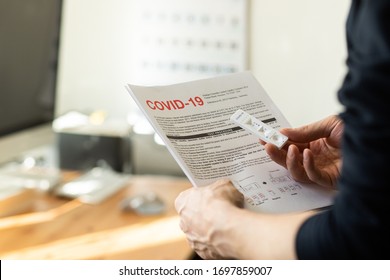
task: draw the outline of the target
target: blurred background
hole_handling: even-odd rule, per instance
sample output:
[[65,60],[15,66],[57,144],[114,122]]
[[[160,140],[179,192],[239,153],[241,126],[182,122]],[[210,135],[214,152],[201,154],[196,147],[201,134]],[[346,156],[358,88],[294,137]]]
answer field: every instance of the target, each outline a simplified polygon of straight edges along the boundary
[[[127,83],[146,85],[162,85],[250,70],[293,126],[302,125],[341,111],[336,96],[345,74],[346,49],[344,28],[350,1],[344,0],[195,0],[0,0],[0,239],[15,235],[15,230],[3,225],[1,217],[47,211],[81,198],[81,203],[100,205],[121,189],[125,181],[141,175],[141,186],[132,188],[141,190],[147,185],[165,181],[167,177],[185,181],[182,171],[156,136],[125,89]],[[65,188],[64,171],[86,176],[81,183],[98,181],[106,187],[90,186],[82,191],[72,186]],[[35,196],[25,196],[25,188],[39,190],[63,200],[43,202]],[[156,180],[142,183],[146,176],[159,176]],[[0,253],[17,249],[0,246]],[[76,177],[67,173],[65,178],[72,183]],[[165,199],[171,204],[176,192]],[[128,193],[122,193],[118,200],[130,197]],[[27,222],[41,229],[41,223]],[[66,237],[73,237],[81,233],[73,232]],[[130,255],[114,255],[128,258]],[[103,222],[102,228],[109,228]],[[90,173],[98,167],[98,172]]]
[[[3,134],[48,121],[72,111],[88,114],[99,111],[101,116],[129,123],[139,122],[139,126],[144,126],[142,133],[152,133],[125,89],[126,83],[153,85],[174,83],[250,69],[293,126],[302,125],[339,111],[336,93],[344,77],[346,56],[344,27],[349,1],[267,0],[234,0],[198,1],[106,0],[22,1],[1,0],[1,92],[1,109],[0,132]],[[153,161],[146,164],[151,170],[144,170],[142,162],[138,172],[160,172]],[[152,156],[153,149],[148,148],[139,160],[146,161]],[[163,172],[175,172],[174,168]]]
[[137,110],[123,88],[125,83],[148,84],[167,84],[221,74],[232,71],[251,70],[293,126],[302,125],[339,111],[336,94],[344,75],[346,58],[344,26],[349,1],[319,1],[302,0],[294,1],[281,0],[231,1],[223,0],[211,1],[140,1],[116,0],[112,1],[94,0],[73,1],[67,0],[64,5],[59,77],[56,102],[56,114],[60,115],[70,110],[91,110],[102,109],[112,116],[125,117]]
[[[345,45],[344,25],[349,1],[289,0],[221,1],[179,1],[91,0],[75,1],[69,0],[64,2],[61,48],[57,102],[57,114],[76,109],[92,109],[101,108],[119,116],[125,116],[133,107],[122,87],[126,82],[169,83],[215,75],[217,71],[196,69],[187,70],[187,74],[183,76],[185,69],[166,66],[159,69],[157,63],[193,63],[195,68],[203,63],[208,66],[214,64],[226,65],[233,64],[235,71],[250,69],[294,126],[315,120],[338,110],[335,94],[344,75]],[[153,69],[168,78],[150,75]],[[237,42],[235,48],[227,44]],[[219,50],[227,52],[221,55]]]

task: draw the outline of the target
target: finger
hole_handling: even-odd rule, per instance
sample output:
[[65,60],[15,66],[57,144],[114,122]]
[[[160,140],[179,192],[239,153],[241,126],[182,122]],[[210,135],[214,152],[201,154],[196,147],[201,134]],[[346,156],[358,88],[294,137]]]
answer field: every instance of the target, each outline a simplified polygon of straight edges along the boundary
[[244,203],[244,196],[233,184],[229,179],[220,179],[215,182],[210,186],[216,190],[217,190],[216,194],[218,194],[222,197],[228,200],[235,205],[239,207],[242,207]]
[[182,218],[179,223],[179,225],[180,229],[184,232],[182,233],[187,233],[189,231],[187,223],[184,222]]
[[230,180],[229,179],[221,178],[223,179],[219,179],[213,183],[212,182],[212,186],[217,187],[217,188],[223,186],[227,185],[231,185],[233,187]]
[[216,252],[211,248],[202,244],[201,246],[196,245],[196,242],[194,242],[192,247],[193,249],[198,255],[201,259],[207,260],[218,259],[222,259],[222,257]]
[[174,202],[174,205],[176,210],[178,214],[182,214],[181,213],[188,198],[189,194],[189,193],[191,189],[181,192],[178,196],[177,196]]
[[203,255],[202,259],[209,260],[214,260],[221,259],[223,258],[216,253],[216,252],[211,249],[207,249],[203,252],[202,256]]
[[194,250],[197,254],[202,260],[207,260],[212,259],[209,257],[209,253],[208,255],[207,251]]
[[[285,150],[286,151],[287,151],[289,144],[295,144],[297,143],[293,142],[287,140],[287,142],[285,144],[281,149]],[[260,139],[259,138],[259,143],[264,146],[268,144],[271,144],[269,143],[264,141]],[[298,144],[299,146],[299,143]],[[279,151],[279,148],[278,149]]]
[[291,145],[288,150],[287,154],[286,165],[287,163],[287,168],[289,171],[294,180],[301,182],[310,182],[310,180],[307,175],[305,170],[299,158],[299,152],[298,148],[294,145]]
[[316,166],[314,161],[314,157],[312,153],[309,149],[305,149],[303,153],[303,164],[307,175],[310,180],[322,186],[329,186],[331,183],[329,177],[319,169]]
[[231,203],[237,207],[241,208],[245,207],[244,206],[245,197],[244,194],[237,189],[237,188],[232,185],[232,188],[230,192],[229,191],[229,196],[228,198]]
[[300,143],[310,142],[322,138],[326,138],[330,136],[335,127],[340,124],[340,120],[334,116],[329,116],[329,117],[313,123],[296,128],[284,128],[280,130],[286,136],[292,141]]
[[266,144],[264,147],[266,152],[273,161],[282,166],[286,168],[287,168],[286,161],[287,153],[285,150],[281,150],[279,149],[274,145],[270,144]]

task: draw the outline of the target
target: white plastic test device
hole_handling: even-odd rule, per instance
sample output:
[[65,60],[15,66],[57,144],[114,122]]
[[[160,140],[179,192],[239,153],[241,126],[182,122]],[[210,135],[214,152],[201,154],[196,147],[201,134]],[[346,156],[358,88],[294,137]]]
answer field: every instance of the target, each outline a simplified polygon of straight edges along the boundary
[[280,150],[289,138],[270,126],[259,120],[247,113],[240,109],[239,108],[230,118],[230,120],[237,124],[244,129],[258,137],[262,140],[268,143],[276,145]]

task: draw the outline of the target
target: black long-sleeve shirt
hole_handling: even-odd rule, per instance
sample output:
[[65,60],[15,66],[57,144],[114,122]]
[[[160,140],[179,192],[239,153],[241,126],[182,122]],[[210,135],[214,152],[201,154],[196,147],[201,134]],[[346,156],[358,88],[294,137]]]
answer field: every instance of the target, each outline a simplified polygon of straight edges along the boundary
[[347,22],[348,72],[341,88],[338,93],[339,100],[345,108],[340,115],[345,124],[342,147],[343,164],[338,184],[339,192],[331,209],[315,216],[306,221],[299,230],[296,241],[297,255],[299,259],[390,259],[390,119],[390,52],[390,0],[353,0]]

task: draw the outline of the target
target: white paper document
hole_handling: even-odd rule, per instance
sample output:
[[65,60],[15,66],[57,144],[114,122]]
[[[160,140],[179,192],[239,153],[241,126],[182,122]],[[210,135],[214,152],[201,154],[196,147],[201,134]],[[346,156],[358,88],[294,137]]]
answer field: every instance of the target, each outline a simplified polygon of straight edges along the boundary
[[276,129],[291,126],[256,79],[248,70],[244,72],[172,85],[151,87],[132,85],[127,85],[128,91],[163,141],[188,178],[195,187],[205,186],[221,178],[229,178],[236,188],[243,193],[246,199],[245,207],[258,212],[279,213],[298,211],[304,211],[328,206],[332,204],[334,193],[319,186],[302,184],[293,180],[288,171],[271,160],[257,138],[231,121],[230,116],[239,109],[247,112],[263,122]]

